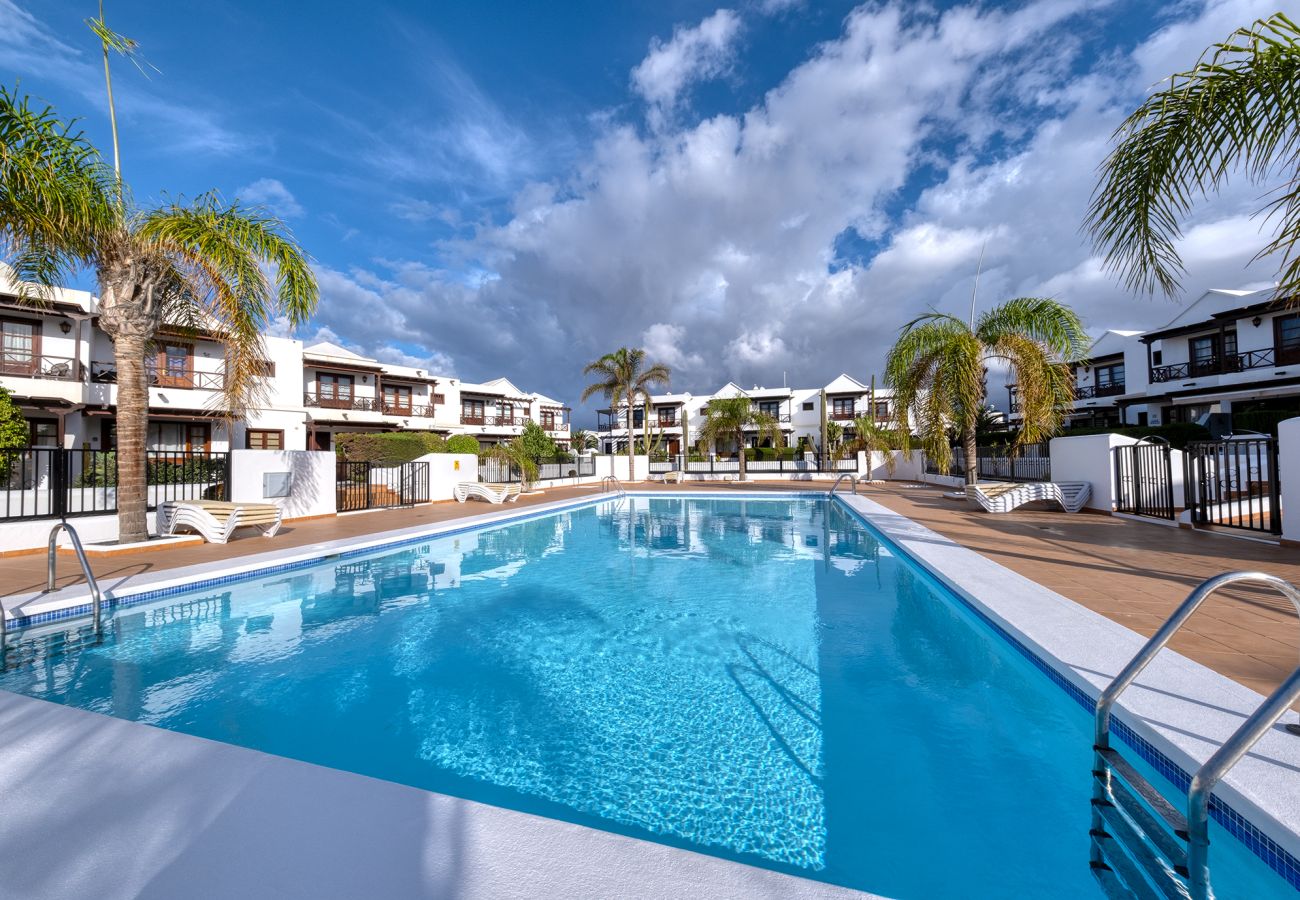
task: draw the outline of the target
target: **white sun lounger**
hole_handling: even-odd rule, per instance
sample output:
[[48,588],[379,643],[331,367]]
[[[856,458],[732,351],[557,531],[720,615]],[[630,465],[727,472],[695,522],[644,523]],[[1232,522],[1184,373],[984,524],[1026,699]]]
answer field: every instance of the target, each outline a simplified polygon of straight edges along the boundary
[[652,473],[648,476],[648,480],[655,482],[667,483],[671,481],[681,485],[685,474],[679,470],[672,470],[664,473]]
[[238,527],[255,527],[261,529],[263,537],[273,537],[282,525],[282,510],[274,504],[240,503],[200,500],[188,501],[164,501],[158,507],[158,525],[160,534],[171,535],[179,528],[187,528],[201,535],[210,543],[225,544]]
[[1079,512],[1090,498],[1091,486],[1089,482],[986,483],[966,486],[967,499],[977,504],[990,513],[1006,513],[1026,503],[1045,500],[1056,502],[1069,513]]
[[454,496],[457,501],[463,503],[472,498],[478,498],[494,504],[516,501],[522,492],[522,486],[517,484],[482,483],[478,482],[459,482],[454,489]]

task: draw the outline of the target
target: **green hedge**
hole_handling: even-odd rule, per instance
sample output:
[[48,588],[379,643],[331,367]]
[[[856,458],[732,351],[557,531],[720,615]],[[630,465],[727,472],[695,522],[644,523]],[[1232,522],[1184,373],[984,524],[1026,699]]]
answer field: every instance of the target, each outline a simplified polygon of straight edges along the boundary
[[445,452],[447,443],[441,436],[427,432],[397,432],[393,433],[344,433],[337,436],[335,450],[339,458],[353,462],[401,462],[413,460],[428,453]]
[[1137,438],[1152,437],[1161,437],[1168,441],[1171,446],[1177,449],[1184,449],[1189,442],[1209,439],[1210,435],[1208,429],[1195,423],[1171,423],[1166,425],[1156,426],[1098,427],[1094,428],[1070,428],[1062,431],[1055,437],[1071,437],[1098,434],[1114,433]]
[[747,461],[760,461],[793,460],[797,457],[795,448],[779,448],[747,448],[745,452]]
[[1252,431],[1276,436],[1279,422],[1300,416],[1300,410],[1253,410],[1233,414],[1233,429],[1239,432]]
[[455,435],[445,441],[445,447],[441,452],[464,454],[477,454],[481,451],[478,441],[470,435]]

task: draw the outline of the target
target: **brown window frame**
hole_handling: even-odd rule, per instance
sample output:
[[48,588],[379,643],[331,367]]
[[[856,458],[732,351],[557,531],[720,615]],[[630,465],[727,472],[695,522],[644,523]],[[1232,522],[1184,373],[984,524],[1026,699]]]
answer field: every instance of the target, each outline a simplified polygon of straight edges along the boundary
[[[350,409],[356,398],[356,378],[352,374],[329,372],[317,372],[316,379],[316,397],[320,406],[330,408]],[[338,390],[345,383],[348,389],[345,396]],[[330,391],[325,391],[326,379],[329,379]]]
[[1275,316],[1273,322],[1274,336],[1275,364],[1279,366],[1285,365],[1300,364],[1300,343],[1284,348],[1282,341],[1282,325],[1287,322],[1300,322],[1300,313]]
[[[245,449],[270,450],[284,450],[285,431],[281,429],[247,429],[245,433]],[[253,446],[252,435],[258,435],[264,437],[268,435],[277,435],[279,446],[274,447],[264,446]]]
[[[8,316],[0,316],[0,374],[17,375],[33,375],[39,373],[42,356],[42,346],[43,324],[42,320]],[[32,342],[30,356],[26,365],[12,365],[5,360],[4,329],[4,324],[17,324],[32,327],[32,333],[31,338]]]
[[[414,391],[410,386],[398,384],[383,384],[381,390],[383,410],[386,414],[411,414],[413,410]],[[390,404],[388,395],[392,390],[395,402]],[[405,402],[396,402],[404,395]]]

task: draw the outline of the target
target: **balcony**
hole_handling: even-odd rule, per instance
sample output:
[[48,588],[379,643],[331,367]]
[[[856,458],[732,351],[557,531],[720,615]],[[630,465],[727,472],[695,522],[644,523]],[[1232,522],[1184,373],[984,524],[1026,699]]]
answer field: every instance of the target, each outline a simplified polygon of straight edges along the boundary
[[326,394],[304,393],[304,406],[341,410],[372,411],[376,412],[381,411],[380,404],[373,398],[360,398],[343,394]]
[[[161,370],[150,359],[145,366],[150,387],[176,388],[194,390],[221,391],[225,386],[225,372],[207,372],[165,368]],[[92,362],[90,368],[90,378],[93,383],[114,384],[118,381],[117,366],[115,362]]]
[[49,379],[68,381],[75,381],[75,359],[40,355],[9,350],[0,355],[0,375]]
[[680,420],[675,417],[664,417],[660,416],[655,422],[655,426],[659,428],[667,428],[676,427],[680,424]]
[[1106,384],[1075,387],[1074,395],[1076,400],[1081,400],[1114,396],[1125,393],[1125,382],[1119,381]]
[[851,411],[833,411],[829,414],[828,418],[833,421],[855,421],[858,417],[858,413]]
[[403,404],[383,403],[382,412],[387,415],[406,417],[422,417],[433,418],[435,407],[431,405],[423,405]]
[[466,415],[462,414],[460,424],[493,427],[508,427],[523,426],[524,418],[513,416],[486,416]]
[[1150,373],[1152,383],[1163,383],[1190,378],[1237,373],[1254,369],[1271,368],[1281,365],[1300,364],[1300,345],[1287,345],[1282,347],[1227,354],[1218,354],[1186,362],[1152,367]]

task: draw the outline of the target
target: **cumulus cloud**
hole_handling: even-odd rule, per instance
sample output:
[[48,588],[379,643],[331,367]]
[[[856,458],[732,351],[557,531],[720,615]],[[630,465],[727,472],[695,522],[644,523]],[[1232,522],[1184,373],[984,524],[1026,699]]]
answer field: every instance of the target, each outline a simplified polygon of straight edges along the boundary
[[303,215],[305,210],[286,186],[279,179],[269,178],[261,178],[236,190],[235,194],[237,198],[245,203],[264,207],[282,218],[295,218]]
[[651,41],[649,53],[631,73],[632,88],[649,104],[652,123],[659,124],[675,109],[682,94],[691,84],[717,77],[725,73],[732,63],[735,40],[740,31],[741,19],[733,10],[720,9],[693,27],[676,29],[671,39],[666,42],[656,38]]
[[[838,37],[817,47],[758,102],[742,112],[648,129],[612,117],[581,162],[567,176],[520,191],[509,218],[439,245],[456,270],[393,260],[367,269],[322,272],[324,320],[366,347],[385,347],[397,335],[452,359],[466,379],[505,374],[529,388],[574,401],[582,389],[582,364],[620,345],[640,345],[679,371],[673,390],[710,391],[731,379],[743,384],[825,383],[843,370],[862,378],[878,373],[901,324],[929,308],[967,315],[977,259],[985,246],[980,305],[1022,294],[1053,294],[1078,308],[1093,329],[1151,327],[1169,319],[1170,307],[1158,299],[1134,298],[1100,267],[1080,229],[1096,170],[1114,127],[1162,74],[1190,64],[1207,45],[1269,10],[1244,0],[1187,5],[1128,53],[1092,59],[1067,34],[1103,4],[1086,0],[1040,0],[1015,7],[964,5],[940,12],[897,1],[853,10]],[[1259,193],[1242,185],[1198,205],[1186,233],[1187,294],[1259,281],[1272,270],[1248,260],[1264,241],[1251,214]],[[632,79],[639,93],[658,108],[680,110],[684,90],[730,65],[737,25],[721,26],[701,38],[702,23],[655,45]],[[852,234],[862,250],[846,260],[836,250],[844,234]],[[1055,53],[1035,52],[1049,38]]]

